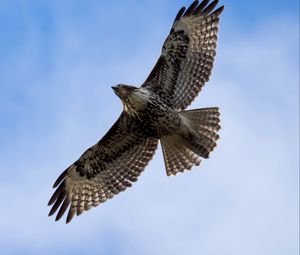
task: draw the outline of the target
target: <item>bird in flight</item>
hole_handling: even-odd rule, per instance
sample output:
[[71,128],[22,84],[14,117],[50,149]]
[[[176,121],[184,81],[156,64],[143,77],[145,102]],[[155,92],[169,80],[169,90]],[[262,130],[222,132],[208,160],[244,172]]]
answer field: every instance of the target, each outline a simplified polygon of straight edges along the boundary
[[213,66],[216,48],[219,19],[224,7],[216,8],[218,1],[204,0],[200,3],[196,0],[188,8],[182,7],[176,16],[170,32],[163,45],[160,57],[144,83],[139,87],[122,84],[112,87],[116,95],[121,99],[124,108],[119,118],[102,139],[83,153],[81,157],[64,171],[58,178],[52,187],[56,189],[48,204],[51,208],[49,216],[53,215],[57,210],[56,221],[60,219],[67,211],[66,223],[70,222],[75,214],[79,215],[93,207],[97,206],[132,185],[138,178],[155,153],[159,139],[161,143],[167,176],[174,175],[185,170],[190,170],[194,165],[198,166],[202,158],[207,158],[216,145],[216,141],[219,137],[217,133],[220,128],[219,111],[217,107],[189,110],[185,110],[195,98],[209,79]]

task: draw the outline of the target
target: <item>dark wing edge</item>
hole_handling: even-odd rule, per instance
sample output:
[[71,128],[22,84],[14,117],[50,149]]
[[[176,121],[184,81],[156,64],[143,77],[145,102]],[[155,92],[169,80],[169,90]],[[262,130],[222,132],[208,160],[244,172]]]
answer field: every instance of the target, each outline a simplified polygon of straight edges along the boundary
[[[59,221],[68,209],[66,223],[69,223],[75,215],[80,215],[81,213],[99,205],[132,185],[152,158],[157,148],[158,140],[154,138],[145,138],[137,137],[133,134],[129,133],[133,125],[126,121],[123,113],[118,120],[103,138],[95,145],[89,149],[73,164],[61,174],[55,182],[53,186],[56,190],[49,201],[48,206],[52,206],[48,216],[51,216],[58,211],[55,221]],[[124,136],[122,141],[119,136]]]
[[200,3],[196,0],[191,4],[189,8],[182,7],[177,14],[173,23],[170,33],[164,43],[162,49],[162,53],[153,69],[142,86],[156,93],[168,101],[170,105],[180,110],[184,109],[191,103],[201,90],[204,85],[209,79],[213,66],[214,58],[216,54],[216,47],[219,18],[224,9],[224,6],[215,9],[219,1],[215,0],[211,2],[208,0],[204,0]]

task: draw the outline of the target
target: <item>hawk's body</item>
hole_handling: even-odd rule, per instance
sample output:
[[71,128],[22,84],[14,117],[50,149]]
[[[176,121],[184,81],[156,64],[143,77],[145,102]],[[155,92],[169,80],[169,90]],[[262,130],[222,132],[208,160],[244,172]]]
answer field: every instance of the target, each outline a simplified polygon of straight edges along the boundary
[[184,110],[198,94],[204,84],[209,78],[213,64],[216,46],[219,17],[223,10],[223,6],[213,11],[218,2],[214,1],[208,5],[209,0],[204,0],[200,4],[196,0],[186,11],[183,7],[177,15],[169,35],[164,43],[161,55],[157,63],[147,79],[139,88],[127,85],[120,85],[113,88],[124,104],[124,110],[118,120],[103,138],[96,144],[87,150],[79,159],[60,175],[54,185],[57,189],[49,201],[49,205],[54,204],[49,214],[52,215],[60,207],[56,220],[60,219],[69,207],[67,222],[71,220],[75,213],[79,215],[84,211],[103,202],[129,187],[138,177],[155,153],[159,138],[162,144],[166,168],[168,175],[174,175],[200,163],[200,157],[207,158],[215,146],[218,138],[217,132],[220,128],[218,107],[186,111]]

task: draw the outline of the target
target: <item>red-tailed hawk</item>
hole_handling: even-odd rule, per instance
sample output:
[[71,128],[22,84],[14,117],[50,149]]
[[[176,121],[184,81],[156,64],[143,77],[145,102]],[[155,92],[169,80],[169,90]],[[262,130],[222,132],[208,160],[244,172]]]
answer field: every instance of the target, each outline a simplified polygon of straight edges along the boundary
[[200,3],[195,0],[188,9],[183,8],[178,12],[170,32],[163,45],[161,54],[154,68],[144,83],[139,87],[120,84],[113,89],[123,102],[124,110],[119,118],[104,137],[96,144],[83,153],[81,157],[61,174],[54,184],[55,192],[48,203],[53,206],[48,216],[52,215],[58,210],[56,220],[60,219],[68,209],[66,223],[70,222],[75,214],[79,215],[83,212],[104,202],[133,184],[152,158],[155,152],[159,139],[161,142],[167,175],[174,175],[200,163],[200,158],[207,158],[215,146],[218,138],[219,122],[219,113],[217,107],[191,110],[183,110],[193,101],[209,78],[215,57],[219,18],[225,6],[214,9],[219,1],[204,0]]

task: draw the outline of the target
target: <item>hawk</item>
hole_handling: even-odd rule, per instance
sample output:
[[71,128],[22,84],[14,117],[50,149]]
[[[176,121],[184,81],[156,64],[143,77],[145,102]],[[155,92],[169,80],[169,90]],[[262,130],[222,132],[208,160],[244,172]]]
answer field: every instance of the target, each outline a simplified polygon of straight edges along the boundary
[[53,215],[57,210],[56,221],[60,219],[68,209],[66,223],[70,222],[75,214],[79,215],[83,212],[104,202],[133,184],[138,178],[155,153],[159,139],[161,143],[167,175],[174,175],[185,170],[190,170],[194,165],[198,166],[202,158],[207,158],[216,145],[216,141],[219,137],[217,133],[220,128],[219,122],[219,111],[217,107],[189,110],[185,110],[198,94],[204,85],[209,79],[213,66],[216,48],[219,19],[224,7],[215,8],[219,1],[204,0],[200,3],[196,0],[188,8],[182,7],[176,16],[170,32],[163,45],[160,57],[145,82],[139,87],[128,85],[120,84],[112,88],[123,104],[123,111],[119,118],[102,139],[83,153],[81,157],[64,171],[58,178],[54,184],[55,191],[48,204],[51,208],[49,216]]

